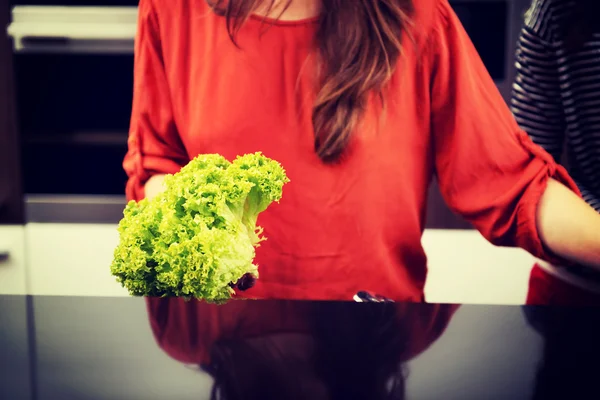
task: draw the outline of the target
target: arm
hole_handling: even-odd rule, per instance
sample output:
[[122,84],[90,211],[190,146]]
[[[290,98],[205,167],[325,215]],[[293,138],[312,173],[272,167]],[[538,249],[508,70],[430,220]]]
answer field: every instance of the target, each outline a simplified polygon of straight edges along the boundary
[[[519,125],[527,132],[534,142],[544,148],[558,163],[562,154],[565,132],[565,124],[556,57],[546,40],[542,38],[540,32],[545,32],[546,23],[552,17],[546,12],[538,13],[536,7],[527,16],[519,40],[516,56],[516,67],[517,73],[514,81],[511,101],[512,111]],[[600,215],[590,208],[582,206],[578,198],[563,186],[551,179],[541,200],[538,210],[537,223],[542,242],[556,254],[568,260],[599,267],[600,253],[593,253],[594,243],[600,234],[594,227],[600,225]],[[566,209],[570,210],[568,214],[563,214]],[[581,226],[576,226],[575,222],[579,222]]]
[[432,80],[432,91],[431,109],[436,171],[442,194],[450,207],[470,222],[492,243],[501,246],[520,246],[537,257],[559,265],[569,260],[599,267],[600,239],[600,221],[589,214],[590,207],[582,200],[575,184],[563,168],[543,149],[532,142],[528,135],[520,129],[486,70],[469,38],[446,0],[440,0],[438,29],[432,34],[430,45]]
[[537,217],[537,224],[541,240],[553,253],[569,261],[600,269],[600,214],[566,187],[558,182],[550,180],[546,189],[540,200]]
[[175,124],[170,99],[170,93],[162,53],[158,19],[152,4],[152,0],[140,0],[138,10],[138,29],[135,46],[134,79],[134,87],[131,122],[128,143],[128,151],[122,164],[129,178],[126,189],[127,200],[139,200],[145,197],[147,189],[149,197],[156,195],[161,188],[164,175],[178,172],[189,160]]
[[558,68],[554,54],[549,47],[529,25],[537,26],[538,15],[534,14],[527,17],[526,24],[521,32],[516,53],[516,75],[513,87],[511,102],[511,109],[519,125],[527,132],[534,142],[542,147],[551,154],[556,162],[560,162],[562,153],[565,133],[565,125],[560,86],[558,76]]

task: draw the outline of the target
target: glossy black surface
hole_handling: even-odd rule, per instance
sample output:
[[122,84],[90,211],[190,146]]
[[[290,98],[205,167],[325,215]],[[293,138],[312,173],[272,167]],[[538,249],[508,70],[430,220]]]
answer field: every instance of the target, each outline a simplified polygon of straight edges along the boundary
[[463,306],[389,303],[378,304],[238,301],[222,306],[212,306],[172,299],[146,301],[138,298],[46,297],[0,296],[0,399],[211,399],[302,399],[437,399],[454,400],[487,399],[599,399],[600,310],[468,305]]

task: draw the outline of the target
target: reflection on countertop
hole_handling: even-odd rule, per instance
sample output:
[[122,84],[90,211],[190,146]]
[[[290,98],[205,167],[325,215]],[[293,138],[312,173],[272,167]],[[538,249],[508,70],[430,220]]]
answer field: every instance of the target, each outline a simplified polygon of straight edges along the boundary
[[235,301],[219,306],[174,298],[152,299],[130,298],[0,296],[0,398],[49,400],[54,399],[312,399],[419,399],[471,400],[597,398],[596,378],[600,370],[597,361],[600,354],[600,310],[532,307],[399,303],[370,304],[331,302],[261,301]]

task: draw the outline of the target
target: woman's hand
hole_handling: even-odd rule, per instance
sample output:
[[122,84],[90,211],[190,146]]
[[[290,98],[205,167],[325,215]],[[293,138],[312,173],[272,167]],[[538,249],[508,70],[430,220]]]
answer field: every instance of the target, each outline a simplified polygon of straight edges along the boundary
[[393,300],[391,300],[382,296],[370,293],[370,292],[365,291],[361,291],[354,295],[353,300],[356,302],[369,302],[373,303],[373,302],[377,303],[388,302],[393,302]]
[[245,291],[250,289],[254,286],[256,282],[256,279],[252,274],[248,273],[244,275],[235,283],[232,282],[230,285],[232,288],[237,289],[240,291]]
[[146,183],[144,187],[145,197],[150,200],[160,193],[165,190],[164,184],[164,180],[165,174],[161,174],[159,175],[155,175],[150,178]]

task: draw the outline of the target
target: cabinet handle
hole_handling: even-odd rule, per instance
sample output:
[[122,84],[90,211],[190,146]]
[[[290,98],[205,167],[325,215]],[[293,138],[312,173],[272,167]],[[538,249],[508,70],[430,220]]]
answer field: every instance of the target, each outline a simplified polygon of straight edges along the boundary
[[7,261],[9,258],[9,251],[1,250],[0,251],[0,263],[3,262]]

